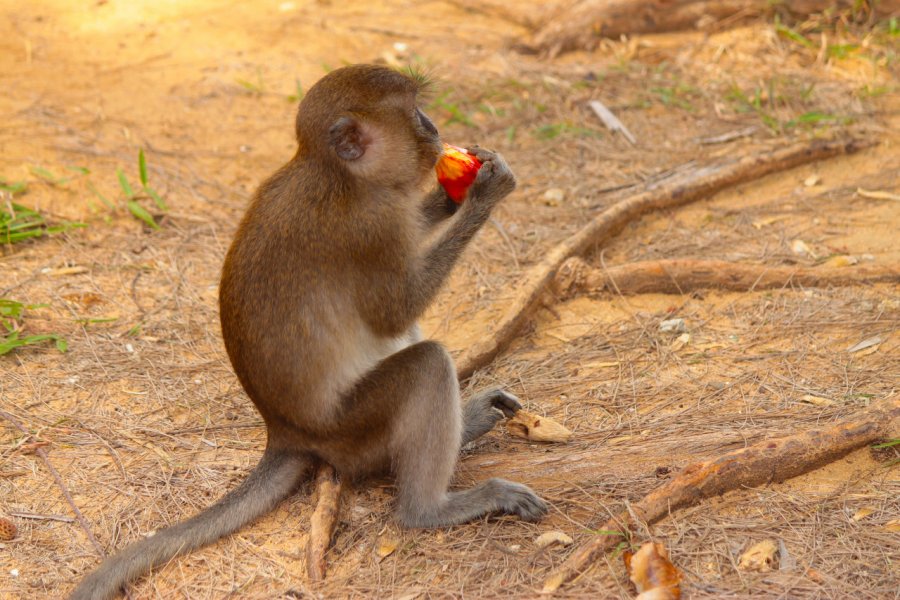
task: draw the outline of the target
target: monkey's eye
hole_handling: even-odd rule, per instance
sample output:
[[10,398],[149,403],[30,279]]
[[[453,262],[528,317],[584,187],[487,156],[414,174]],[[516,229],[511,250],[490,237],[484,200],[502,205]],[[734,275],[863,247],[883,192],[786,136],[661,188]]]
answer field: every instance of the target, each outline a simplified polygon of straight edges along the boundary
[[418,118],[420,124],[425,131],[432,135],[436,136],[438,135],[438,131],[433,123],[421,110],[417,108],[416,111],[416,115]]

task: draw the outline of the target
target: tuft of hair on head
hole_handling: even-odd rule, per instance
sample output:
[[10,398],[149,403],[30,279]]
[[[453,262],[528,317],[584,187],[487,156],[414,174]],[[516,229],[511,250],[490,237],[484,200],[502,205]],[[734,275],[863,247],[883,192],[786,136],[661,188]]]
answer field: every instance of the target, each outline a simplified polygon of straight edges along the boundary
[[417,91],[418,98],[428,98],[432,96],[435,85],[435,80],[431,73],[425,66],[418,64],[410,64],[396,69],[401,73],[416,83]]

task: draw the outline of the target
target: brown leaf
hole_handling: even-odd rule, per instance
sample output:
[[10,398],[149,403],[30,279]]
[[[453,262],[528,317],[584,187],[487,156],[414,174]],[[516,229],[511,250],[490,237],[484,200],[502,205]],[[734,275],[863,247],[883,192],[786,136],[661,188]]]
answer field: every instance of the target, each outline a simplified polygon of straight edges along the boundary
[[628,552],[622,553],[628,575],[639,593],[636,600],[678,600],[680,596],[680,588],[681,574],[675,566],[670,562],[664,545],[660,543],[647,542],[635,553]]
[[766,572],[774,570],[776,563],[775,556],[777,552],[777,544],[771,540],[764,540],[752,546],[744,552],[739,561],[739,568],[743,570],[750,571]]
[[544,548],[557,543],[563,546],[567,546],[573,543],[573,539],[571,537],[560,531],[551,531],[541,534],[533,543],[540,548]]
[[375,550],[377,558],[377,562],[380,562],[395,552],[399,544],[399,540],[395,533],[391,531],[387,531],[379,537]]
[[560,424],[550,419],[529,413],[520,409],[506,424],[508,430],[512,435],[534,441],[547,442],[567,442],[571,436],[571,431]]

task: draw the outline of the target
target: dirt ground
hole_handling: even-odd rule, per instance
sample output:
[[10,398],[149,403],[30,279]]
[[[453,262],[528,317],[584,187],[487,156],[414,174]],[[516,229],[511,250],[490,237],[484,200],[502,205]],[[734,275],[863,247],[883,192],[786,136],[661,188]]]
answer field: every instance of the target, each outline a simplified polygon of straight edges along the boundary
[[[449,142],[492,146],[505,154],[521,183],[472,244],[422,325],[456,354],[488,333],[529,266],[612,201],[684,164],[749,153],[796,139],[854,137],[878,143],[861,153],[810,165],[732,188],[686,207],[642,218],[588,260],[597,266],[660,258],[697,257],[776,265],[838,262],[900,266],[900,201],[859,195],[858,188],[900,194],[900,58],[896,26],[805,22],[786,32],[768,18],[706,31],[629,38],[550,60],[514,51],[547,3],[404,2],[103,0],[93,3],[0,1],[0,180],[28,184],[14,199],[55,221],[82,221],[87,227],[0,249],[0,296],[36,305],[22,321],[26,334],[59,333],[69,341],[66,354],[44,344],[0,356],[0,405],[33,433],[27,438],[0,418],[0,511],[19,526],[18,538],[0,544],[0,598],[61,598],[99,559],[31,443],[40,441],[106,552],[202,509],[245,476],[262,452],[265,431],[229,367],[220,336],[216,304],[219,269],[233,230],[254,188],[292,155],[295,97],[328,70],[348,63],[376,61],[424,66],[437,80],[429,110]],[[441,531],[397,531],[392,522],[390,481],[361,485],[347,494],[324,584],[308,583],[303,562],[310,503],[308,486],[263,519],[212,546],[175,561],[130,588],[133,598],[531,598],[569,549],[535,547],[536,536],[557,529],[583,542],[626,500],[634,501],[679,468],[765,438],[827,425],[897,393],[900,380],[900,285],[880,284],[841,288],[630,296],[603,294],[547,303],[513,346],[469,381],[465,391],[501,384],[522,398],[529,410],[552,417],[575,432],[568,445],[538,445],[495,431],[463,455],[456,479],[461,486],[498,474],[530,485],[552,504],[551,515],[537,525],[499,517]],[[651,529],[683,572],[686,598],[900,598],[900,468],[896,451],[867,449],[787,483],[738,491],[671,516]],[[611,556],[558,594],[563,598],[633,597],[619,557]],[[168,211],[141,200],[161,226],[153,231],[127,212],[116,169],[137,185],[139,148],[145,152],[150,183],[166,200]],[[768,538],[781,547],[779,566],[762,574],[737,568],[745,549]],[[585,105],[600,98],[638,138],[636,146],[604,128]],[[659,332],[660,320],[683,317],[689,337]],[[713,145],[702,139],[752,127],[746,136]],[[883,341],[859,353],[847,349],[875,335]],[[393,539],[396,551],[382,559],[376,550]]]

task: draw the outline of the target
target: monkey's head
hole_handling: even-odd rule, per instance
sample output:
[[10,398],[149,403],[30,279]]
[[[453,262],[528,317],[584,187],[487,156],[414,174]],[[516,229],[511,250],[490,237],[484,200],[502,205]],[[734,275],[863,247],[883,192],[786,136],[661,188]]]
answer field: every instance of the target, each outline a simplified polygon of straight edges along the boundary
[[418,106],[419,94],[427,84],[424,77],[400,72],[376,65],[354,65],[332,71],[311,87],[300,104],[296,122],[296,129],[299,146],[298,155],[303,160],[318,161],[332,172],[347,173],[357,180],[376,185],[383,184],[391,187],[420,185],[428,176],[433,177],[433,169],[442,150],[437,128]]

